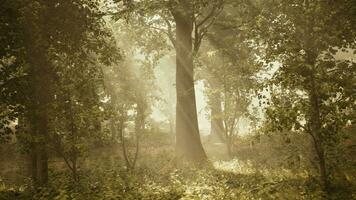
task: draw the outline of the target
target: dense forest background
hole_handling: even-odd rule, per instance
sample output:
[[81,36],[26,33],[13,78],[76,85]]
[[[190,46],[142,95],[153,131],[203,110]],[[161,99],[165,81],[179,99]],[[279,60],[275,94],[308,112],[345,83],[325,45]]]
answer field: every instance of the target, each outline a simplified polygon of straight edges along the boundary
[[147,200],[202,199],[216,200],[223,199],[332,199],[349,200],[356,198],[356,1],[350,0],[79,0],[0,0],[0,199],[41,200],[52,199],[56,200],[143,199]]

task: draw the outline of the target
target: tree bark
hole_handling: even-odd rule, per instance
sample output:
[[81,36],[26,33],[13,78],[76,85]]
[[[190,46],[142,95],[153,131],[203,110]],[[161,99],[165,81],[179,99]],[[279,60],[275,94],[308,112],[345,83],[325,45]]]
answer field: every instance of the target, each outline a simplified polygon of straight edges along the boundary
[[192,39],[193,23],[191,14],[186,9],[190,8],[186,5],[190,3],[184,1],[180,1],[177,9],[173,13],[176,24],[176,89],[177,95],[176,118],[176,150],[177,158],[180,159],[189,161],[198,162],[206,160],[207,158],[201,142],[198,125],[194,84],[194,74],[192,44]]

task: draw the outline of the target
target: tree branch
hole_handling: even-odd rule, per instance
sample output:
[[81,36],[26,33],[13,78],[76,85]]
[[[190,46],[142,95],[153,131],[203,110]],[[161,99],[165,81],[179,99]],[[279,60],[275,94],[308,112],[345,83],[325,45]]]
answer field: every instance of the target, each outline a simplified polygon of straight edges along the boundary
[[[197,28],[198,28],[208,21],[209,19],[214,18],[218,15],[218,13],[220,13],[223,7],[223,2],[225,2],[221,0],[217,6],[213,6],[213,7],[208,15],[204,18],[203,19],[203,20],[198,23],[197,24]],[[216,12],[217,11],[217,14]]]
[[167,34],[174,47],[175,49],[176,47],[176,41],[174,37],[174,32],[173,34],[172,26],[170,22],[165,16],[161,15],[161,16],[167,25],[168,28],[167,33],[169,34]]
[[202,40],[207,33],[208,30],[211,26],[215,22],[218,15],[222,12],[223,4],[223,2],[225,1],[221,0],[218,5],[214,6],[213,7],[210,12],[202,21],[198,22],[197,18],[199,17],[197,16],[193,16],[194,34],[194,41],[193,54],[196,55],[201,45]]

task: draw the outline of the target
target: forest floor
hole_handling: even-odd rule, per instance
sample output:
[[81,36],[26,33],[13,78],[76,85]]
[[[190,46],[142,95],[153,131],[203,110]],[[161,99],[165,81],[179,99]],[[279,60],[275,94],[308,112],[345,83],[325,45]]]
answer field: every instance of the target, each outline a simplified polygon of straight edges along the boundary
[[[121,155],[121,149],[117,147],[94,149],[81,163],[81,175],[79,181],[74,182],[64,163],[58,158],[50,160],[50,183],[48,188],[38,189],[32,189],[27,179],[11,183],[11,181],[4,179],[0,180],[0,200],[15,199],[26,200],[24,199],[43,200],[51,199],[58,200],[114,200],[118,199],[129,200],[201,200],[251,200],[258,199],[267,200],[271,199],[292,200],[307,199],[313,200],[324,199],[324,194],[319,187],[317,177],[312,176],[305,171],[295,171],[287,169],[266,169],[260,166],[255,166],[248,162],[243,162],[237,158],[230,160],[226,155],[224,146],[220,144],[204,144],[211,162],[205,166],[194,167],[188,166],[175,167],[173,145],[163,142],[152,141],[142,144],[138,165],[134,171],[128,171],[124,166],[124,162]],[[329,199],[351,200],[356,198],[355,184],[350,185],[339,185],[333,189]],[[12,172],[8,171],[0,177],[14,178],[9,174],[17,172],[20,168],[14,167]]]

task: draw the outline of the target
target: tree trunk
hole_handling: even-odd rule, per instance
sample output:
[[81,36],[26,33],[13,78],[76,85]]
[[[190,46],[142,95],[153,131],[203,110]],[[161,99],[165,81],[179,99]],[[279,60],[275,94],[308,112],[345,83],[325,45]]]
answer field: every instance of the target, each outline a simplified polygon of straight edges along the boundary
[[[29,117],[32,117],[31,124],[32,122],[31,137],[30,145],[31,171],[31,175],[35,185],[38,186],[43,186],[47,184],[48,180],[48,160],[46,144],[47,135],[48,131],[47,126],[47,122],[43,115],[34,115]],[[42,113],[41,108],[34,108],[37,112]],[[42,119],[44,121],[41,123]]]
[[[191,15],[186,11],[187,7],[186,5],[178,5],[182,6],[174,11],[173,14],[176,24],[176,89],[177,95],[176,118],[176,150],[177,158],[180,159],[189,161],[198,162],[206,160],[207,158],[201,142],[198,125],[194,84],[194,74],[192,50],[192,36],[193,24]],[[187,2],[183,1],[178,4],[188,4]]]
[[214,141],[225,142],[226,139],[225,139],[223,135],[224,129],[223,122],[221,118],[215,116],[218,116],[222,114],[221,106],[220,108],[218,104],[211,106],[211,132],[210,134]]
[[32,177],[36,186],[45,186],[48,182],[48,163],[47,146],[49,130],[49,107],[52,97],[50,89],[53,77],[52,78],[51,62],[47,59],[50,40],[47,31],[47,26],[46,21],[50,13],[49,10],[51,3],[42,2],[48,9],[40,10],[36,10],[40,13],[38,17],[33,16],[36,12],[32,10],[26,10],[26,16],[28,15],[24,24],[26,37],[25,44],[27,61],[30,67],[30,73],[29,71],[30,80],[29,87],[31,98],[28,106],[29,110],[27,117],[31,124],[31,128],[32,140],[30,141],[31,145],[31,155]]
[[210,97],[211,120],[211,130],[210,137],[213,141],[217,141],[221,142],[226,143],[226,139],[224,136],[224,128],[222,116],[221,97],[221,95],[219,91],[215,91],[218,89],[217,84],[214,80],[209,80],[209,84],[212,90],[213,89],[214,90]]
[[122,151],[124,159],[126,164],[127,170],[130,170],[131,168],[130,159],[129,161],[128,154],[125,140],[124,131],[125,127],[124,126],[124,119],[121,118],[119,121],[118,130],[119,135],[122,145],[123,151]]
[[34,148],[31,150],[32,154],[32,176],[35,182],[39,186],[43,186],[47,184],[48,180],[48,160],[47,149],[46,144],[48,140],[49,127],[48,126],[48,114],[49,94],[48,86],[49,80],[44,76],[48,76],[45,70],[40,65],[32,66],[37,69],[33,75],[34,79],[32,83],[34,87],[34,92],[33,96],[32,109],[33,111],[31,115],[33,126],[32,127],[32,143],[31,147]]
[[43,186],[47,184],[48,180],[48,169],[47,154],[44,149],[40,143],[36,143],[32,145],[31,154],[31,175],[35,185],[38,186]]
[[69,111],[69,116],[67,116],[70,121],[69,127],[70,131],[70,133],[69,138],[71,143],[70,156],[72,164],[72,168],[73,178],[75,182],[78,182],[78,174],[77,163],[78,159],[79,151],[76,145],[77,145],[77,137],[78,131],[75,120],[74,115],[75,111],[73,111],[73,107],[71,97],[70,99],[70,94],[69,92],[67,97],[68,105],[67,103],[68,108],[67,108]]
[[77,183],[79,180],[78,172],[77,161],[77,155],[75,154],[73,155],[72,156],[72,162],[73,170],[72,168],[73,180]]
[[115,121],[112,117],[109,121],[110,121],[110,128],[111,138],[112,142],[116,142],[117,140],[117,132],[116,128]]
[[328,190],[328,182],[326,166],[325,157],[325,151],[322,143],[323,139],[321,131],[322,127],[320,119],[320,111],[319,98],[317,92],[316,84],[315,82],[315,78],[313,74],[311,74],[310,77],[310,92],[309,96],[310,100],[311,118],[310,125],[311,123],[311,133],[313,137],[314,142],[314,146],[317,154],[320,176],[320,181],[322,189],[327,192]]
[[48,124],[48,110],[50,98],[49,82],[50,84],[48,64],[45,60],[47,58],[40,58],[37,56],[39,52],[33,52],[33,58],[30,63],[32,68],[31,76],[32,96],[30,110],[28,117],[32,123],[31,130],[32,137],[31,146],[32,177],[36,185],[43,186],[47,184],[48,180],[48,159],[46,143],[48,142],[49,125]]
[[174,134],[174,129],[173,131],[174,127],[174,124],[173,119],[169,119],[169,124],[170,134],[174,135],[172,134]]
[[140,141],[140,137],[142,136],[144,128],[145,128],[145,122],[146,118],[145,113],[145,106],[138,104],[137,113],[135,124],[135,133],[136,139],[135,148],[135,152],[134,157],[132,163],[132,170],[136,167],[136,163],[138,158],[139,153]]

